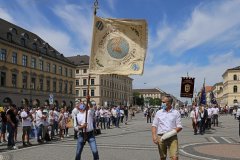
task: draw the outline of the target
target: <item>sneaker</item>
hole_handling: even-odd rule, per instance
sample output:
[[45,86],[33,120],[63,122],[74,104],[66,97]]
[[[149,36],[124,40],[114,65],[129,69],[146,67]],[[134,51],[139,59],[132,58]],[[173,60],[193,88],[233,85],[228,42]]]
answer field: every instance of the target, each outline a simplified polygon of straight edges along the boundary
[[32,146],[32,143],[28,142],[27,145]]
[[13,150],[17,150],[19,148],[17,146],[13,146],[12,148]]
[[66,137],[70,137],[67,133]]
[[23,143],[23,147],[26,147],[27,146],[26,143]]

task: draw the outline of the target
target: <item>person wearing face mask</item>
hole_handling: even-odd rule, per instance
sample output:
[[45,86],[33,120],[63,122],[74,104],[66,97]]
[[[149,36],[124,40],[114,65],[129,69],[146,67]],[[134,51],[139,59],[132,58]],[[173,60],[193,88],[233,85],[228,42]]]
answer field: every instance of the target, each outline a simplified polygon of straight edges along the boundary
[[152,125],[152,139],[154,143],[158,145],[158,148],[161,160],[166,160],[167,155],[167,150],[169,147],[169,155],[172,160],[178,160],[178,142],[177,133],[178,133],[182,130],[181,117],[180,113],[172,107],[173,99],[170,95],[167,95],[163,97],[162,102],[162,109],[157,112],[154,118]]

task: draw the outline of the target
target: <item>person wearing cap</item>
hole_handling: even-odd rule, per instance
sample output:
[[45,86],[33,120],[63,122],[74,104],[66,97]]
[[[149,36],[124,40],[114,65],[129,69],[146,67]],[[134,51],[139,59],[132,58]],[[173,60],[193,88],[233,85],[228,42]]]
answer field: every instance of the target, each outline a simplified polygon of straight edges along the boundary
[[158,148],[161,160],[166,160],[168,147],[169,149],[169,156],[170,156],[172,160],[177,160],[178,158],[178,142],[177,133],[181,131],[182,129],[181,120],[181,116],[179,112],[172,107],[173,99],[170,95],[167,95],[163,97],[162,102],[162,109],[157,112],[154,118],[152,125],[152,138],[154,143],[158,145]]
[[[75,160],[80,160],[81,158],[81,154],[85,144],[85,140],[88,141],[89,144],[92,151],[93,157],[94,160],[99,160],[99,156],[95,138],[94,133],[93,121],[94,115],[94,110],[91,109],[87,110],[87,123],[85,122],[86,112],[86,107],[84,104],[80,104],[79,107],[79,112],[77,115],[77,125],[75,128],[75,130],[79,131],[79,135],[77,145],[76,155]],[[86,132],[86,133],[83,132],[87,131]],[[88,137],[83,137],[86,136]]]

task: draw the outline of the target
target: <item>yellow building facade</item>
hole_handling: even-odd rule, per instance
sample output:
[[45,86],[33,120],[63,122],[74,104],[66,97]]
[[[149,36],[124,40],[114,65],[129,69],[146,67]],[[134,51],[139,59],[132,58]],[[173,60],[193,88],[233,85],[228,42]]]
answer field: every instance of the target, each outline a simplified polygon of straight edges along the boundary
[[75,84],[75,65],[66,58],[37,35],[4,20],[0,19],[0,95],[0,105],[10,100],[19,107],[26,103],[30,105],[49,103],[59,106],[64,103],[67,105],[73,105],[75,98],[74,92]]
[[227,105],[231,107],[235,106],[240,104],[240,66],[237,67],[229,69],[226,70],[222,76],[223,78],[223,93],[221,103],[223,105]]

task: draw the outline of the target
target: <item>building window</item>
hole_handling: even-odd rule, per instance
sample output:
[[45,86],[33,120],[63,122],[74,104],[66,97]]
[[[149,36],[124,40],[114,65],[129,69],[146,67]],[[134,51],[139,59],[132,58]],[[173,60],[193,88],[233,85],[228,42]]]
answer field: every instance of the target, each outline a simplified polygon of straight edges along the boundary
[[91,79],[91,85],[94,85],[95,83],[95,79]]
[[47,67],[46,71],[49,72],[50,72],[50,63],[47,63]]
[[23,75],[22,82],[22,88],[25,89],[27,88],[27,76],[25,75]]
[[24,55],[22,57],[22,64],[23,66],[27,66],[27,57],[28,56]]
[[68,70],[69,69],[65,68],[65,75],[67,78],[68,74]]
[[233,75],[233,80],[236,81],[237,79],[237,75]]
[[53,92],[56,92],[56,81],[53,81]]
[[11,33],[7,33],[7,40],[11,42],[12,40],[12,34]]
[[70,74],[71,79],[73,77],[72,73],[72,69],[69,70]]
[[16,74],[12,74],[12,85],[15,89],[17,86],[17,75]]
[[79,96],[79,90],[76,90],[76,96]]
[[32,49],[36,51],[37,51],[37,44],[35,43],[32,44]]
[[103,87],[103,79],[101,79],[101,84]]
[[43,79],[39,79],[40,90],[43,91]]
[[87,79],[83,79],[83,85],[87,85]]
[[25,46],[25,39],[23,38],[21,38],[20,41],[21,46]]
[[14,52],[12,54],[12,62],[13,64],[17,64],[17,54],[18,53]]
[[47,91],[50,91],[50,80],[47,80],[46,83],[47,87]]
[[0,60],[5,61],[6,61],[6,49],[1,49],[0,56]]
[[1,76],[0,74],[1,77],[0,82],[0,86],[6,86],[6,73],[4,72],[0,72]]
[[56,73],[57,71],[56,70],[57,68],[55,64],[53,64],[53,73],[57,74]]
[[95,96],[94,91],[94,89],[91,89],[91,96]]
[[63,67],[59,66],[59,74],[62,75],[62,68]]
[[32,68],[36,68],[36,58],[31,58],[31,66]]
[[233,88],[233,92],[235,93],[239,92],[237,90],[237,86],[234,86]]
[[31,80],[31,84],[30,89],[31,89],[35,90],[36,88],[36,78],[32,77]]
[[79,86],[79,80],[76,80],[76,86]]
[[39,68],[42,72],[43,70],[43,60],[40,60],[39,63]]
[[77,74],[79,74],[79,70],[77,68],[76,73]]
[[71,83],[70,86],[70,92],[68,93],[72,94],[72,89],[73,85]]
[[84,97],[87,96],[87,90],[85,88],[83,91],[83,95]]
[[62,82],[59,82],[59,92],[62,93]]
[[64,87],[64,93],[66,93],[67,95],[68,89],[68,84],[69,83],[65,82]]
[[87,73],[87,69],[83,69],[83,73]]
[[45,54],[47,54],[47,48],[45,47],[42,48],[42,53]]

